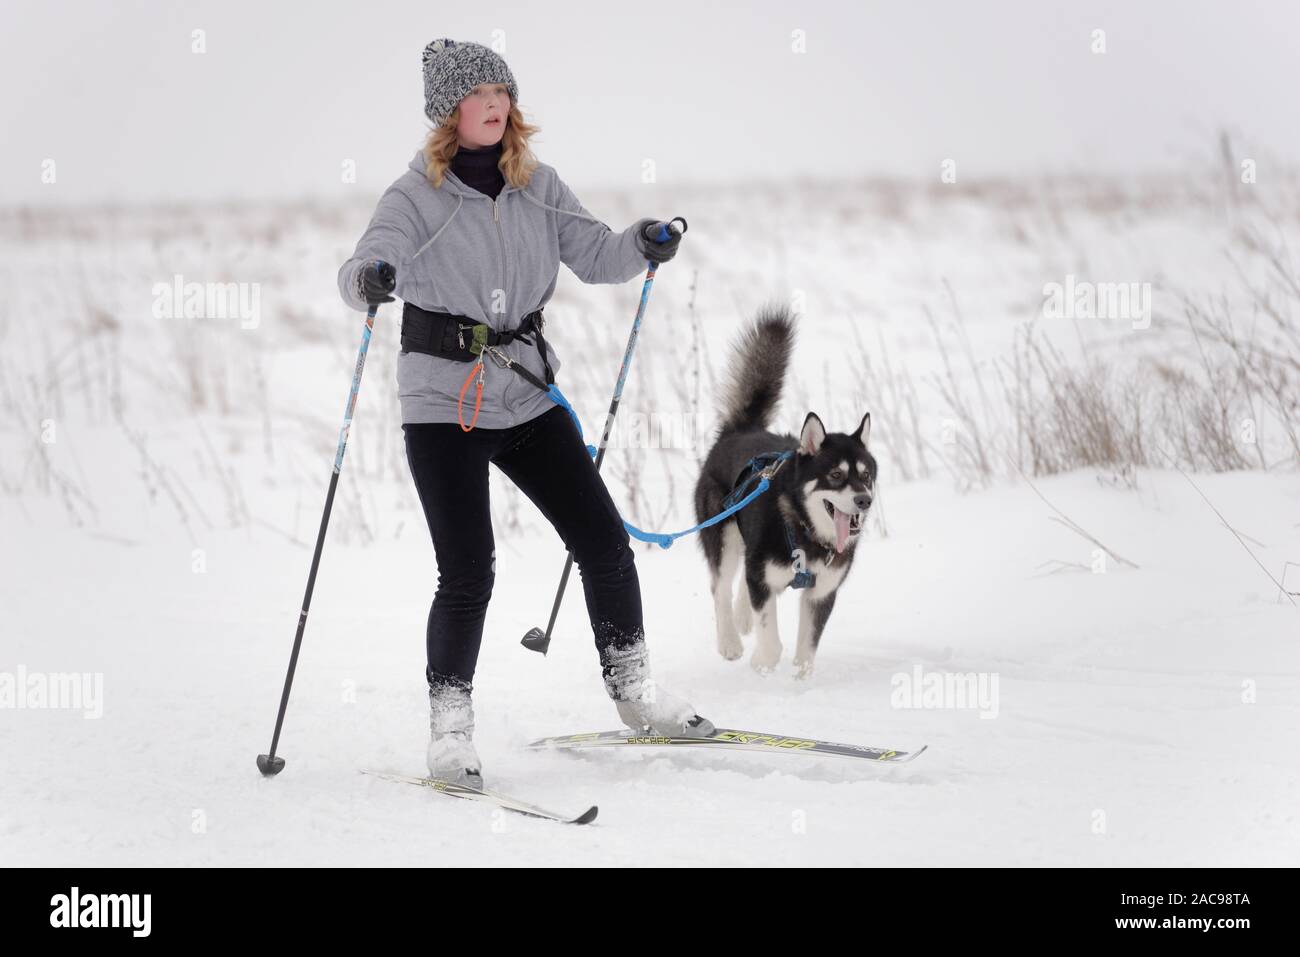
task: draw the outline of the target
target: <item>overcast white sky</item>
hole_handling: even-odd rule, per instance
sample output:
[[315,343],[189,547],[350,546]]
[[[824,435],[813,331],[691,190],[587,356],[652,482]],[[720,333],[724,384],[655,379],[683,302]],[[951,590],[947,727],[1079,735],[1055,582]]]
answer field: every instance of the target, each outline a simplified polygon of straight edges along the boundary
[[[425,130],[419,53],[434,36],[503,44],[527,118],[543,127],[534,149],[576,187],[639,184],[644,159],[655,160],[659,182],[849,176],[876,172],[936,178],[943,158],[954,158],[961,178],[1001,173],[1172,168],[1212,155],[1215,131],[1226,126],[1266,177],[1268,162],[1292,163],[1299,155],[1300,5],[1288,2],[1137,2],[760,0],[756,2],[409,2],[402,0],[327,2],[5,0],[0,8],[0,136],[0,204],[103,200],[374,195],[402,172]],[[191,30],[206,30],[206,53],[191,53]],[[1091,53],[1092,30],[1104,29],[1107,53]],[[357,184],[340,182],[345,159],[357,163]],[[54,159],[57,183],[41,183],[42,162]],[[791,52],[795,30],[806,34],[806,53]]]

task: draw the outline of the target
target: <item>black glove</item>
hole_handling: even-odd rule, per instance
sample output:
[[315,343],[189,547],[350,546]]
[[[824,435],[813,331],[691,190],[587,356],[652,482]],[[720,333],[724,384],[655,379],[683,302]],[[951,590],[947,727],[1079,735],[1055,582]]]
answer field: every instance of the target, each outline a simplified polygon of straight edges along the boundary
[[[645,258],[659,264],[667,262],[674,257],[681,240],[682,233],[675,224],[676,221],[665,223],[651,220],[645,223],[635,234],[638,249]],[[669,237],[662,242],[657,241],[664,227],[668,229]]]
[[395,290],[396,276],[394,267],[386,262],[375,260],[365,264],[359,273],[358,288],[361,296],[370,306],[394,301],[394,296],[388,295]]

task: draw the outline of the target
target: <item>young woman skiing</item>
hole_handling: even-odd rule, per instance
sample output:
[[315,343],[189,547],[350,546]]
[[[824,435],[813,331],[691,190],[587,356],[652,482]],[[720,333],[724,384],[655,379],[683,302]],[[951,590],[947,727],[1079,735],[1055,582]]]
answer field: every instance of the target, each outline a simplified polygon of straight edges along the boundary
[[514,78],[502,57],[483,45],[438,38],[423,50],[425,112],[434,127],[404,174],[382,194],[373,218],[338,277],[342,298],[356,310],[399,297],[405,302],[397,376],[407,459],[433,542],[439,581],[427,622],[427,678],[431,712],[427,765],[432,776],[481,786],[481,764],[473,744],[472,682],[496,571],[487,468],[491,462],[523,491],[553,525],[578,565],[606,689],[628,727],[663,734],[710,735],[713,725],[650,681],[638,577],[627,531],[568,411],[542,391],[561,364],[542,336],[542,310],[554,292],[561,261],[586,283],[621,283],[674,256],[681,236],[657,244],[660,222],[643,218],[619,234],[588,213],[551,167],[535,160],[527,141],[539,129],[523,121]]

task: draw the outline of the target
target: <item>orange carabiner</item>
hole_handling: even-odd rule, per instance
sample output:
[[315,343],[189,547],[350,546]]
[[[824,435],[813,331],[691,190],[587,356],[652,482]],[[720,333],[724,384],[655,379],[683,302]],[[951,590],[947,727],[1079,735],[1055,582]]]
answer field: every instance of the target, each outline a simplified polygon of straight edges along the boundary
[[[480,410],[483,387],[483,381],[485,370],[481,356],[476,367],[472,369],[464,382],[460,391],[457,405],[458,413],[458,421],[463,431],[468,432],[474,428]],[[473,415],[470,423],[467,427],[463,420],[463,402],[465,394],[471,380],[474,376],[476,371],[478,375],[477,389]]]

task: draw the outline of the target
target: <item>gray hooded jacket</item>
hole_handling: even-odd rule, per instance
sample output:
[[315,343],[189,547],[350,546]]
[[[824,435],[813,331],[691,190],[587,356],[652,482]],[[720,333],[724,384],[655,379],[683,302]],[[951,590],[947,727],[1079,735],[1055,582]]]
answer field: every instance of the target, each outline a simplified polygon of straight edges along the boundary
[[[425,309],[465,316],[501,331],[516,327],[525,315],[546,305],[555,289],[561,261],[585,283],[613,284],[628,281],[646,269],[647,262],[637,249],[635,233],[652,219],[641,219],[619,234],[588,213],[551,166],[540,163],[525,189],[506,184],[496,200],[468,186],[448,170],[439,189],[427,180],[425,155],[421,149],[410,162],[408,170],[383,193],[369,225],[338,274],[339,291],[347,305],[364,312],[368,307],[357,290],[357,277],[366,262],[377,259],[395,265],[397,298]],[[462,385],[476,364],[415,352],[399,351],[397,380],[403,423],[457,422],[457,400]],[[486,359],[481,406],[475,428],[508,428],[548,411],[556,403],[521,376]],[[503,348],[506,354],[542,379],[545,375],[534,339],[532,344],[514,341]],[[463,420],[467,425],[473,418],[476,383],[471,381],[464,398]],[[548,341],[547,357],[555,373],[562,367]]]

